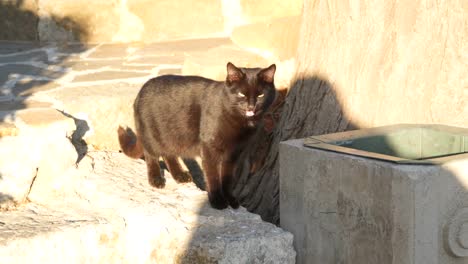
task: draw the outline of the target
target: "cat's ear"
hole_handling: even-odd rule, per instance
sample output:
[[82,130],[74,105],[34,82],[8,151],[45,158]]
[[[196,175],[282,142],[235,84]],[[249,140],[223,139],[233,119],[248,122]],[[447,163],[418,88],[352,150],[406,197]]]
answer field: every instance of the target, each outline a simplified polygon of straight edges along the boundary
[[274,63],[267,68],[261,70],[258,74],[259,77],[263,80],[268,83],[273,83],[274,81],[274,75],[276,70],[276,66]]
[[227,75],[226,79],[228,83],[237,82],[235,81],[240,81],[244,76],[243,72],[233,64],[230,62],[228,62],[227,65]]

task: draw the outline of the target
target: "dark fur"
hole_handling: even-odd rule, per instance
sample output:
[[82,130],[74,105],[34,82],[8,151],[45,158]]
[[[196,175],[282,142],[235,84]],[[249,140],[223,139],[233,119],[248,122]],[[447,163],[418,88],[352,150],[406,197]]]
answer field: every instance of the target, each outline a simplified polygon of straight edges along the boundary
[[[227,77],[225,82],[219,82],[196,76],[182,76],[168,75],[154,78],[145,83],[134,102],[134,115],[136,127],[137,141],[133,142],[125,129],[119,128],[119,142],[124,153],[131,157],[136,158],[144,156],[147,164],[149,181],[151,185],[160,188],[164,187],[165,181],[160,172],[158,161],[159,157],[163,156],[170,171],[176,181],[183,182],[192,180],[189,173],[181,169],[176,157],[189,157],[201,156],[210,203],[215,208],[222,209],[230,205],[234,208],[240,206],[232,194],[233,173],[234,165],[240,151],[248,138],[255,131],[257,123],[262,119],[263,114],[275,99],[274,74],[276,69],[274,64],[265,69],[255,68],[238,68],[228,62],[227,69]],[[247,111],[254,111],[255,116],[249,116],[252,112]]]

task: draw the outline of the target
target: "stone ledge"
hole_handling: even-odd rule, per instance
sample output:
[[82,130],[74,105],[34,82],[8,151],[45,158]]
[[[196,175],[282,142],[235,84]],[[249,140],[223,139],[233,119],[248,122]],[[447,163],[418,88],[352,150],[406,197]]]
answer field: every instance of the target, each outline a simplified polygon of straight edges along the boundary
[[18,135],[18,129],[15,125],[10,123],[0,122],[0,139],[1,137],[10,136],[14,136]]
[[51,103],[28,100],[4,105],[4,108],[0,107],[0,120],[5,119],[0,124],[0,209],[9,209],[26,201],[33,182],[38,185],[51,178],[59,176],[77,161],[77,152],[67,136],[71,136],[76,127],[73,120],[55,109],[49,107]]
[[176,184],[168,174],[166,189],[158,190],[150,187],[146,179],[146,167],[143,161],[130,159],[119,153],[93,152],[82,160],[79,167],[51,182],[52,190],[31,189],[32,203],[15,210],[0,214],[0,263],[22,262],[59,263],[83,263],[144,263],[148,262],[163,263],[294,263],[295,253],[292,244],[293,239],[292,235],[271,224],[262,221],[258,215],[251,214],[242,208],[237,210],[227,209],[221,211],[212,209],[207,202],[206,192],[201,191],[193,184]]

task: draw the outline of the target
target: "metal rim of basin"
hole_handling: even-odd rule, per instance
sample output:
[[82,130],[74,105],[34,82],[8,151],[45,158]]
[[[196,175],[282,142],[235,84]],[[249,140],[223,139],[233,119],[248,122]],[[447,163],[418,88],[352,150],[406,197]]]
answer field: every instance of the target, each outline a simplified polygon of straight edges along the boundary
[[454,159],[454,157],[458,158],[463,158],[468,157],[468,153],[466,151],[461,153],[450,155],[419,160],[415,159],[409,159],[373,152],[345,147],[331,143],[338,141],[343,141],[355,139],[361,137],[367,137],[381,135],[385,133],[397,131],[400,129],[417,128],[432,129],[432,130],[448,132],[466,137],[468,137],[468,132],[461,133],[461,130],[465,130],[467,129],[450,126],[430,124],[396,124],[398,125],[393,125],[349,131],[335,133],[309,137],[304,139],[304,146],[357,156],[391,162],[401,164],[419,164],[423,165],[428,164],[441,164]]

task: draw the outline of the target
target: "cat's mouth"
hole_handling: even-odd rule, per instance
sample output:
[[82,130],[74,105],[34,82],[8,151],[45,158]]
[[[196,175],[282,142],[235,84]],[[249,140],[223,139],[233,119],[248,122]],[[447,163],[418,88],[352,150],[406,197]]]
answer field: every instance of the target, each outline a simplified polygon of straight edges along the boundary
[[245,115],[246,117],[250,119],[251,118],[258,117],[262,112],[262,110],[256,110],[258,111],[250,110],[246,110]]

